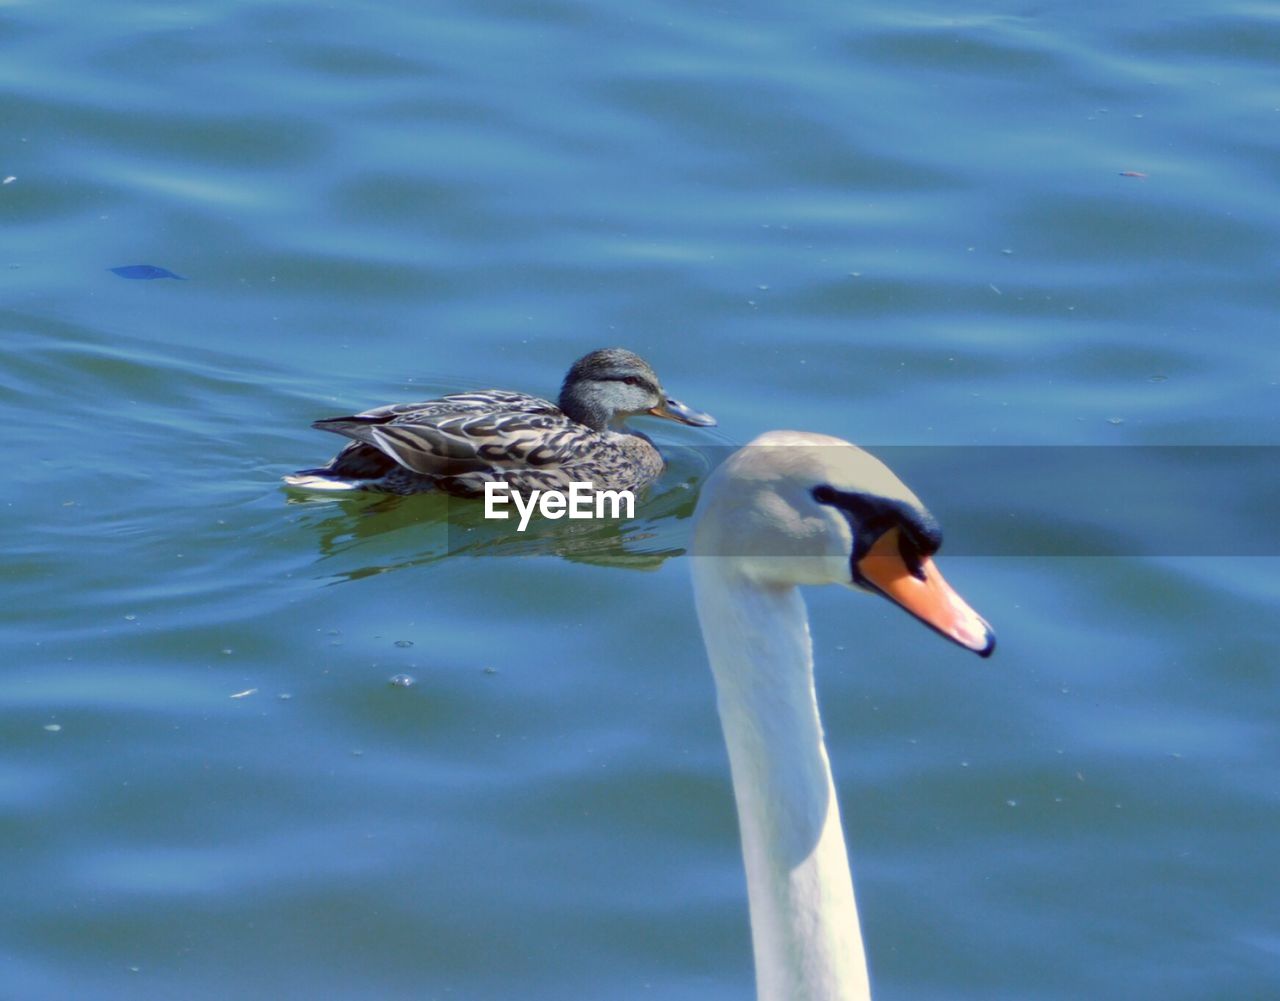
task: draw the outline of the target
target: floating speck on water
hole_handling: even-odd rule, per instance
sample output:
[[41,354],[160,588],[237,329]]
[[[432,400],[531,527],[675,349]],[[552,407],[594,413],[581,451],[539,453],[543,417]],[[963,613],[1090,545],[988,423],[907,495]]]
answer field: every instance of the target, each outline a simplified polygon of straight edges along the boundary
[[1154,374],[1149,377],[1148,381],[1152,383],[1161,383],[1168,380],[1168,376],[1163,374]]
[[1014,250],[1011,248],[1002,248],[1000,252],[1002,255],[1009,256],[1014,254]]
[[123,278],[137,280],[171,279],[187,280],[181,276],[165,268],[147,264],[137,264],[114,267],[107,270]]
[[221,649],[220,654],[229,656],[234,653],[233,648],[227,647]]
[[482,672],[487,675],[496,675],[499,671],[495,668],[490,666],[486,666],[482,668]]
[[989,283],[989,287],[995,294],[999,295],[1003,295],[1002,291],[998,287],[993,284]]
[[414,644],[413,640],[401,639],[395,641],[394,646],[401,648],[408,648],[413,646]]
[[10,175],[4,178],[2,183],[5,185],[11,184],[17,180],[16,176]]
[[136,621],[138,617],[135,613],[128,613],[122,617],[127,621]]
[[287,701],[292,699],[293,697],[292,693],[286,692],[282,692],[277,694],[277,699],[281,701]]
[[389,679],[389,682],[393,687],[406,688],[413,686],[415,682],[414,678],[407,674],[396,674]]
[[363,749],[352,749],[350,752],[351,756],[359,757],[364,755]]
[[960,760],[960,767],[965,768],[970,767],[970,760]]
[[1120,417],[1108,417],[1106,420],[1107,423],[1111,425],[1120,425],[1124,423],[1124,419]]
[[1006,800],[1006,805],[1012,808],[1018,806],[1018,802],[1015,798]]
[[770,286],[766,284],[760,284],[756,286],[757,290],[762,291],[769,291]]
[[42,726],[45,731],[53,733],[60,732],[62,728],[61,724],[52,723]]
[[259,689],[255,688],[250,688],[230,695],[229,698],[235,699],[239,699],[247,697],[257,693]]

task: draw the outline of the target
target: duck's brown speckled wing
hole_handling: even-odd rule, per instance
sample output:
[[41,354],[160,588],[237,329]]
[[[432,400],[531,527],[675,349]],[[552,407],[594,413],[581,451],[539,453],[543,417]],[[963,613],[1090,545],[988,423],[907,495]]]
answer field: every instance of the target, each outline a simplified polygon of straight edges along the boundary
[[457,393],[426,401],[384,405],[347,417],[333,418],[314,422],[312,426],[330,430],[332,423],[351,421],[386,423],[430,421],[465,415],[512,413],[543,414],[564,416],[559,408],[548,400],[528,394],[502,389],[485,389]]
[[330,464],[329,474],[367,479],[386,478],[385,487],[410,492],[433,487],[462,497],[482,494],[486,481],[504,481],[520,492],[536,489],[567,489],[571,482],[591,482],[599,488],[636,489],[660,473],[662,460],[649,441],[637,436],[595,432],[568,419],[557,407],[540,398],[501,389],[455,394],[424,403],[387,405],[356,415],[317,421],[313,426],[354,439]]

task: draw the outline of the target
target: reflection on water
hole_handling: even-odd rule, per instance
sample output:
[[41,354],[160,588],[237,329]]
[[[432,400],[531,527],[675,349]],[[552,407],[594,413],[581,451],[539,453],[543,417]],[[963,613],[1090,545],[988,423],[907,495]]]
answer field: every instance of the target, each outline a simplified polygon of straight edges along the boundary
[[[522,533],[516,516],[503,520],[485,519],[482,501],[454,498],[441,494],[394,496],[369,492],[338,495],[285,489],[287,503],[302,507],[307,528],[316,534],[325,576],[332,582],[358,579],[390,571],[425,566],[453,556],[557,556],[574,562],[633,569],[657,569],[666,559],[686,552],[689,520],[696,505],[698,488],[718,459],[720,448],[665,444],[657,441],[669,463],[661,479],[638,497],[635,519],[545,519],[535,515]],[[386,556],[368,563],[373,552]]]

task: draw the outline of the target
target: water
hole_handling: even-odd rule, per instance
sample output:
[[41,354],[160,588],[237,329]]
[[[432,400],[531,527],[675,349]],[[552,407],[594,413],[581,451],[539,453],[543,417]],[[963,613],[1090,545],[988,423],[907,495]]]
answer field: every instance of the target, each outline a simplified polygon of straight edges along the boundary
[[[1071,6],[586,4],[245,3],[6,6],[0,18],[0,265],[7,470],[0,776],[0,995],[33,998],[742,998],[752,996],[749,935],[727,767],[681,558],[700,466],[682,459],[646,508],[628,560],[610,536],[579,558],[449,553],[432,499],[291,504],[277,477],[326,458],[337,441],[306,427],[313,418],[479,384],[553,393],[571,359],[594,347],[623,344],[650,359],[673,395],[720,417],[720,435],[648,427],[665,445],[741,443],[771,426],[808,427],[875,445],[1276,445],[1280,231],[1280,16],[1268,4]],[[1002,635],[991,663],[964,656],[886,605],[831,589],[810,593],[822,699],[878,998],[1265,998],[1279,995],[1276,559],[1239,543],[1217,557],[1190,545],[1147,556],[988,555],[956,533],[947,575]],[[1107,534],[1106,483],[1084,511],[1027,481],[1012,507],[1030,514],[1024,540],[1061,523]],[[160,266],[188,279],[125,280],[108,268]],[[944,479],[919,488],[940,515],[950,506]],[[955,463],[968,498],[985,471]]]

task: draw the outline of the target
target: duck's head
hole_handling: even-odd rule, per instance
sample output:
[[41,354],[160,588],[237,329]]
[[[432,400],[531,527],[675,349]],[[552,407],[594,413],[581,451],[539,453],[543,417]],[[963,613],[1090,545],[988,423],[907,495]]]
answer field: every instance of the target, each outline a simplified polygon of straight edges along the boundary
[[699,500],[693,555],[724,559],[731,570],[765,586],[838,583],[887,597],[947,638],[983,656],[995,650],[995,636],[990,627],[944,580],[932,559],[942,543],[939,526],[916,496],[877,458],[840,439],[812,433],[779,431],[766,433],[730,457],[708,478]]
[[633,415],[650,414],[693,426],[712,426],[717,422],[708,415],[689,407],[666,395],[653,369],[636,354],[620,347],[594,351],[575,362],[564,380],[559,399],[560,409],[571,419],[598,431]]

